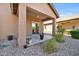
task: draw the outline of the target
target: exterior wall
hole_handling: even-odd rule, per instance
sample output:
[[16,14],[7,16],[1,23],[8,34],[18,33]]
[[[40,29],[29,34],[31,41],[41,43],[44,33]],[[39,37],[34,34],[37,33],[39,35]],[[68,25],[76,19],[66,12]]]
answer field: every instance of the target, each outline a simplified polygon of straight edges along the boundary
[[26,22],[26,24],[27,26],[26,25],[27,35],[28,37],[32,35],[32,20],[28,18]]
[[48,34],[52,34],[52,24],[48,25],[44,25],[44,33]]
[[54,13],[46,3],[37,3],[39,4],[35,3],[27,3],[26,5],[29,7],[34,9],[45,14],[50,16],[56,18],[55,14]]
[[5,38],[9,35],[14,35],[16,38],[17,34],[17,32],[18,26],[17,28],[18,22],[17,24],[18,20],[17,16],[16,16],[11,13],[10,4],[6,3],[2,4],[4,3],[1,4],[0,2],[0,40],[3,39],[7,39]]
[[[48,20],[50,21],[45,21],[44,24],[44,33],[49,34],[50,34],[54,35],[57,31],[57,25],[55,20]],[[54,22],[55,22],[55,23],[54,24]],[[55,26],[55,27],[54,28],[54,26]]]
[[[68,29],[73,29],[73,26],[75,26],[75,29],[79,29],[79,20],[75,21],[74,20],[69,22],[63,23],[59,23],[63,28]],[[64,22],[65,22],[65,21],[64,20]]]
[[[18,37],[18,16],[12,14],[11,11],[10,4],[8,3],[3,3],[1,4],[0,2],[0,40],[3,39],[7,39],[5,38],[9,35],[15,35],[13,36]],[[37,4],[33,3],[35,4],[26,4],[27,6],[32,8],[38,11],[48,15],[55,18],[55,15],[54,14],[47,4],[40,4],[42,3]],[[26,31],[27,35],[27,36],[32,34],[32,27],[31,29],[32,23],[31,25],[32,19],[27,19],[26,22],[26,27],[27,33]],[[38,22],[39,22],[39,21],[38,20]],[[51,33],[52,33],[52,32],[51,31]]]

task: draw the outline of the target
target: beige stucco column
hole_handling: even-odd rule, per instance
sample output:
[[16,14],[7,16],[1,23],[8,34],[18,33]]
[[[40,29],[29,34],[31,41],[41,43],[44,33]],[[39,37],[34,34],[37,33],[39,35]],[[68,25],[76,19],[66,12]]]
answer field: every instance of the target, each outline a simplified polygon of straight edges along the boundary
[[18,43],[19,47],[24,47],[22,46],[26,45],[26,24],[27,16],[26,18],[27,11],[26,13],[27,8],[26,10],[26,5],[24,4],[19,4],[19,14],[18,27]]
[[52,35],[54,36],[56,33],[56,23],[55,19],[52,19]]
[[36,28],[36,33],[38,33],[38,23],[35,24]]
[[39,24],[39,32],[40,34],[43,33],[43,25],[44,27],[43,21],[40,21]]
[[26,23],[27,33],[27,38],[31,38],[32,32],[32,21],[33,20],[29,19],[26,21],[27,25]]

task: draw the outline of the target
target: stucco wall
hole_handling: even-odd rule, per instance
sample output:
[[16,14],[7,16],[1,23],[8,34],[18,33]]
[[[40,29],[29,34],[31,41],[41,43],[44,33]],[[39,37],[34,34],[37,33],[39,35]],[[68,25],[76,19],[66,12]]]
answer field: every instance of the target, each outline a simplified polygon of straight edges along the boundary
[[79,20],[75,21],[71,21],[64,23],[58,23],[61,24],[63,28],[68,29],[73,29],[73,26],[75,26],[75,29],[79,29]]
[[27,32],[26,31],[27,35],[27,36],[31,36],[32,34],[32,20],[28,18],[26,21],[26,26],[27,30],[26,28]]
[[44,25],[44,33],[51,34],[52,34],[52,24],[48,25]]
[[18,22],[17,24],[18,20],[17,16],[16,16],[11,13],[10,4],[6,3],[2,4],[4,3],[1,4],[0,2],[0,39],[7,39],[5,38],[9,35],[12,35],[17,36],[17,28]]
[[[9,35],[14,35],[16,38],[18,35],[18,17],[17,16],[12,14],[11,11],[10,4],[8,3],[0,3],[0,40],[3,39],[7,39],[5,38]],[[40,4],[33,3],[35,4],[26,4],[27,6],[32,8],[38,11],[48,15],[55,18],[55,15],[54,14],[47,4],[38,3]],[[27,33],[30,33],[28,34],[29,36],[32,32],[31,31],[31,26],[33,25],[29,24],[32,22],[29,22],[33,19],[26,19],[28,20],[27,23],[28,24],[27,27]]]

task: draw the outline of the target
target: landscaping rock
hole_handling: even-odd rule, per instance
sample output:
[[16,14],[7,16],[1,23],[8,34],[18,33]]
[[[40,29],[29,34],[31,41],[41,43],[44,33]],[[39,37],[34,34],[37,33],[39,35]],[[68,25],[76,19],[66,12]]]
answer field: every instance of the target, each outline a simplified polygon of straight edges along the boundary
[[[76,40],[70,37],[66,36],[65,38],[65,42],[63,43],[57,43],[58,47],[57,45],[58,51],[50,54],[46,54],[43,50],[42,47],[42,43],[41,43],[34,45],[31,46],[25,49],[16,47],[14,47],[15,43],[15,39],[14,41],[9,41],[5,40],[4,43],[3,41],[1,45],[8,45],[10,46],[0,48],[0,56],[78,56],[79,54],[79,40]],[[0,41],[0,43],[1,43],[1,42]],[[13,44],[13,42],[14,42],[14,43]]]

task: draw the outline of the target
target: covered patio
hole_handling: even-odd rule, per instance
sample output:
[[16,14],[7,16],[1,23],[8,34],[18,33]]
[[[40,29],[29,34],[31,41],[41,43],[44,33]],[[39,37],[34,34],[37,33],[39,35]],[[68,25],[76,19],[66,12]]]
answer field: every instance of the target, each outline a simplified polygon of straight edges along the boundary
[[[19,47],[24,47],[24,46],[29,44],[27,42],[26,44],[27,38],[32,39],[30,40],[31,42],[29,45],[29,46],[35,44],[40,43],[38,42],[42,42],[51,38],[53,37],[50,35],[44,35],[44,39],[42,40],[40,40],[40,36],[38,35],[43,33],[43,29],[44,23],[43,25],[44,21],[52,20],[52,35],[55,35],[56,30],[55,32],[56,27],[55,29],[55,22],[56,24],[55,19],[58,18],[58,15],[55,10],[54,7],[51,6],[51,4],[22,4],[12,3],[11,5],[10,3],[12,13],[18,16],[18,39],[17,39]],[[38,34],[33,34],[32,36],[32,23],[33,21],[36,22],[40,23],[39,24],[39,29],[38,30],[39,34]]]

